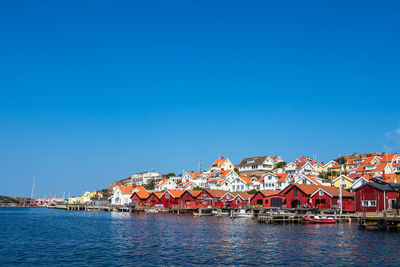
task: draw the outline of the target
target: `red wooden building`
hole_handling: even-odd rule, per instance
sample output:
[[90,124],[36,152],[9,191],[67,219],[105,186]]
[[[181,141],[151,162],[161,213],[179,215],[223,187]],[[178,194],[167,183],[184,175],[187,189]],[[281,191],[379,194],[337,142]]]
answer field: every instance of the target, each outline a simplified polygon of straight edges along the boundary
[[312,194],[317,191],[319,187],[317,185],[301,184],[292,184],[288,186],[283,190],[282,190],[280,194],[285,196],[286,200],[286,207],[289,208],[304,208],[311,207],[310,199]]
[[274,190],[260,190],[262,191],[258,191],[255,195],[254,194],[250,200],[250,205],[260,206],[265,207],[281,207],[284,203],[285,205],[285,196],[282,194],[280,194],[280,191]]
[[[376,183],[372,182],[368,182],[355,190],[355,211],[363,211],[370,212],[390,210],[392,206],[396,200],[398,194],[388,185],[383,185]],[[400,184],[395,183],[391,183],[392,186],[399,188]]]
[[203,207],[220,208],[224,208],[224,203],[219,199],[225,195],[226,191],[222,190],[218,190],[206,189],[201,192],[201,193],[197,198],[197,202]]
[[231,208],[231,204],[233,200],[236,196],[235,194],[234,196],[234,194],[230,192],[226,192],[222,197],[220,197],[219,201],[221,202],[222,206],[222,208]]
[[134,191],[130,198],[131,198],[131,202],[136,206],[140,206],[144,205],[145,202],[149,196],[149,192],[143,187],[139,186],[141,187],[136,187],[133,189]]
[[[320,186],[318,190],[314,192],[311,196],[311,203],[310,203],[313,208],[325,209],[338,208],[339,206],[339,196],[340,192],[339,188],[332,186]],[[352,212],[354,211],[354,194],[342,188],[342,193],[343,211]]]
[[185,190],[185,192],[181,195],[179,204],[178,205],[183,207],[186,208],[199,208],[197,201],[198,196],[202,193],[202,190]]
[[181,196],[186,192],[183,190],[168,190],[164,192],[160,198],[160,204],[167,208],[181,204]]
[[230,206],[233,208],[239,208],[250,204],[250,200],[253,196],[252,194],[244,193],[245,192],[241,192],[239,193],[234,193],[232,194],[236,195],[232,201],[231,200]]
[[161,197],[163,193],[164,192],[151,192],[148,197],[144,202],[145,205],[153,207],[153,206],[161,204]]

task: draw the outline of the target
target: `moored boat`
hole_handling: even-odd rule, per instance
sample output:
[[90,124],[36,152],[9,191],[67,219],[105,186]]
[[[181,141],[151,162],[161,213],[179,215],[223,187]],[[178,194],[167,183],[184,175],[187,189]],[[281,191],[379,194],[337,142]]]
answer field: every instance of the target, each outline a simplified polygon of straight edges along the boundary
[[253,216],[253,214],[251,213],[247,213],[246,210],[242,209],[238,212],[240,213],[234,213],[233,217],[236,218],[252,218]]
[[332,218],[321,218],[318,216],[311,217],[307,216],[303,216],[302,219],[303,221],[311,223],[320,224],[335,224],[335,220]]

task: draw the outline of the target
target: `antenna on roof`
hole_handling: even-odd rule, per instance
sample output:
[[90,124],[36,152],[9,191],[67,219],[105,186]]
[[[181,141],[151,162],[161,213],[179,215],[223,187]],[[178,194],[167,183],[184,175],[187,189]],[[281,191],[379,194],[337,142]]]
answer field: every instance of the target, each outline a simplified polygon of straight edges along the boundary
[[200,158],[199,163],[199,173],[201,173],[201,166],[202,168],[201,164],[202,158]]
[[220,153],[218,153],[218,158],[216,159],[220,159]]

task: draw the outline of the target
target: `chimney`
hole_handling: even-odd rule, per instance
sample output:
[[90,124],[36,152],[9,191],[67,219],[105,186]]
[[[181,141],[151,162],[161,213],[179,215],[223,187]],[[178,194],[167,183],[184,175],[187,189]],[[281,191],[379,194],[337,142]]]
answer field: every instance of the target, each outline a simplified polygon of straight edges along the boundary
[[222,159],[224,159],[223,155],[221,158]]
[[194,173],[193,169],[191,172],[192,173]]
[[133,183],[132,186],[134,188],[136,188],[136,183]]

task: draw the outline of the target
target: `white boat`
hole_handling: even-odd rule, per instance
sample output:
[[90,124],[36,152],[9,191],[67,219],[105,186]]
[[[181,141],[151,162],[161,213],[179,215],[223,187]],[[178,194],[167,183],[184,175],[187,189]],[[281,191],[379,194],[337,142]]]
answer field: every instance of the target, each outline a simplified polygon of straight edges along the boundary
[[160,212],[156,209],[146,209],[145,212],[148,213],[157,213]]
[[230,215],[229,214],[229,212],[225,211],[223,211],[213,210],[212,213],[213,214],[216,216]]
[[237,213],[234,213],[234,218],[252,218],[253,216],[253,214],[251,213],[247,213],[246,210],[242,209]]

